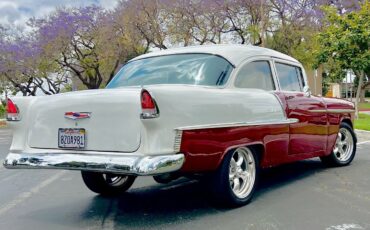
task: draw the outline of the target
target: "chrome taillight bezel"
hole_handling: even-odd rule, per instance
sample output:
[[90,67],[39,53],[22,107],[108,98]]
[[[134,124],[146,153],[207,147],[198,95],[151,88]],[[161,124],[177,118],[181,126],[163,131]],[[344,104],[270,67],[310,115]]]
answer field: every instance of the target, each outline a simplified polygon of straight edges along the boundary
[[150,97],[154,104],[154,108],[152,109],[145,109],[141,107],[142,113],[140,114],[140,118],[143,119],[150,119],[157,118],[160,116],[160,112],[156,101],[152,93],[145,89],[144,88],[141,92],[140,97],[140,106],[141,104],[142,98],[144,93],[148,93]]
[[[19,106],[18,108],[17,104],[12,101],[12,100],[8,98],[7,101],[6,107],[6,111],[5,116],[7,121],[19,121],[21,120]],[[15,113],[9,113],[8,111],[9,101],[14,105],[17,112]]]

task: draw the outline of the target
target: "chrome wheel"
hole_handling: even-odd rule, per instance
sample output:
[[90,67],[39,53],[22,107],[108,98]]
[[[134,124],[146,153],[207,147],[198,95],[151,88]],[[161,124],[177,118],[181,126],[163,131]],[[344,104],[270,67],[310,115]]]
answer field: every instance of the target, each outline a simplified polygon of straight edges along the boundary
[[136,178],[135,176],[122,175],[118,174],[104,173],[84,171],[81,171],[82,178],[85,184],[90,190],[99,194],[106,195],[108,196],[122,194],[120,193],[127,191],[131,187],[134,182]]
[[336,159],[341,162],[345,162],[349,160],[351,157],[353,152],[354,144],[354,139],[351,132],[348,129],[344,128],[340,128],[336,141],[333,151],[333,153]]
[[103,175],[105,180],[107,184],[108,185],[114,187],[118,187],[122,185],[127,181],[128,177],[129,176],[120,176],[112,174],[105,174]]
[[252,153],[249,149],[245,148],[239,148],[234,151],[230,161],[229,172],[229,180],[230,186],[235,196],[242,199],[248,196],[251,192],[254,186],[256,178],[256,165],[254,157]]

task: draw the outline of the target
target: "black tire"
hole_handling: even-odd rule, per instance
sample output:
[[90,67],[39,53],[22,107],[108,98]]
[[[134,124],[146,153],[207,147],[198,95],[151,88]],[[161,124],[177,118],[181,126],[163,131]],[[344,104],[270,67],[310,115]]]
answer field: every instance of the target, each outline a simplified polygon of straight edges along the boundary
[[[352,127],[349,124],[345,123],[341,123],[339,130],[339,132],[337,138],[336,143],[334,146],[333,150],[330,155],[321,157],[320,158],[323,164],[330,167],[337,167],[349,165],[353,160],[355,156],[356,152],[356,149],[357,139]],[[350,138],[349,143],[352,143],[347,145],[347,150],[345,147],[346,145],[340,145],[338,148],[338,144],[339,140],[343,143],[343,139],[344,139],[346,134],[348,138]],[[349,150],[347,154],[342,154],[346,157],[341,157],[342,155],[338,149],[341,148],[346,152]],[[352,147],[348,146],[352,145]]]
[[[236,207],[248,204],[252,198],[258,183],[259,177],[259,169],[260,171],[258,154],[254,149],[242,147],[243,148],[238,148],[231,151],[225,156],[220,166],[216,172],[211,177],[211,183],[212,192],[214,196],[216,202],[220,205],[226,207]],[[247,191],[243,196],[238,195],[234,192],[233,187],[236,184],[232,182],[236,179],[230,180],[229,178],[233,171],[231,166],[233,157],[235,163],[235,158],[234,154],[240,150],[247,151],[253,159],[254,163],[254,178],[253,176],[252,184]],[[240,183],[241,179],[236,178]],[[250,167],[251,163],[247,165]],[[239,167],[243,167],[243,163],[242,165]],[[236,174],[235,171],[234,169],[234,174]]]
[[134,182],[136,178],[135,176],[118,175],[112,174],[106,174],[94,172],[81,171],[83,181],[88,188],[92,191],[99,194],[106,196],[111,196],[118,195],[126,191],[131,187]]

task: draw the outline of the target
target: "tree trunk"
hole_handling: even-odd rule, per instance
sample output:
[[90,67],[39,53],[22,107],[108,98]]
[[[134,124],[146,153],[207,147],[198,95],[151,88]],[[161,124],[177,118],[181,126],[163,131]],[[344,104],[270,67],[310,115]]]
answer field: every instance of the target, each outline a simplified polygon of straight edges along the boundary
[[361,73],[359,75],[360,78],[359,79],[357,90],[356,96],[355,107],[355,112],[356,110],[355,114],[357,120],[359,117],[359,101],[361,96],[362,90],[362,86],[364,77],[364,73],[362,70]]
[[365,102],[365,91],[363,87],[361,87],[360,104],[361,103]]

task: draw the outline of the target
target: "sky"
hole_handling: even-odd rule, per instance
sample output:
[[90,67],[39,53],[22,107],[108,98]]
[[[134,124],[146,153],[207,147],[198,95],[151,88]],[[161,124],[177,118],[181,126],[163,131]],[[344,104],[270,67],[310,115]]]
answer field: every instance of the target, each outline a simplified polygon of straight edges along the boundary
[[101,6],[107,9],[111,9],[115,7],[118,0],[0,0],[0,24],[10,24],[22,27],[25,26],[29,18],[34,17],[38,18],[43,16],[47,14],[57,7],[65,6],[70,7],[86,6],[93,4]]

